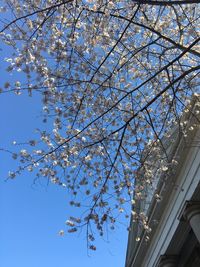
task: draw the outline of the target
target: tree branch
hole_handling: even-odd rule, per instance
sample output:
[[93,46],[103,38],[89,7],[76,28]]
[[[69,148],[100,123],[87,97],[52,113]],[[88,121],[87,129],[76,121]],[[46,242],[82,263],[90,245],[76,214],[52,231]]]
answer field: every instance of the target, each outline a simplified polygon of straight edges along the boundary
[[180,0],[174,1],[176,0],[172,1],[162,1],[146,0],[134,0],[132,1],[138,4],[150,5],[163,6],[181,5],[188,4],[199,4],[199,0]]

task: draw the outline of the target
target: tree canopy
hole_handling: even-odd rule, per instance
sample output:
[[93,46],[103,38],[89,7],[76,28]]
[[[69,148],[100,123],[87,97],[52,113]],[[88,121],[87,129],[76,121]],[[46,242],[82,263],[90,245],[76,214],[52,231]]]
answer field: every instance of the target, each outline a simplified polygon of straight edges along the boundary
[[[36,92],[42,95],[43,122],[51,126],[52,130],[38,129],[38,135],[17,153],[12,153],[14,159],[19,160],[19,168],[9,173],[10,178],[14,178],[23,171],[35,171],[37,179],[44,177],[49,181],[66,188],[71,197],[70,204],[75,207],[85,207],[85,212],[79,217],[71,216],[66,222],[69,232],[75,232],[85,225],[89,248],[95,250],[95,228],[102,236],[108,226],[113,230],[120,214],[124,214],[128,219],[129,215],[126,210],[127,203],[134,206],[135,200],[139,201],[146,197],[145,186],[154,187],[153,180],[158,173],[166,172],[177,163],[175,159],[169,158],[163,140],[169,137],[172,126],[176,126],[180,135],[187,135],[186,129],[187,121],[181,119],[183,111],[192,113],[190,105],[191,97],[196,96],[199,91],[200,53],[200,6],[197,1],[182,0],[178,1],[130,0],[113,1],[99,0],[52,0],[6,0],[1,9],[2,15],[0,31],[1,40],[11,49],[12,53],[6,60],[8,64],[7,72],[20,73],[21,78],[12,83],[6,82],[0,93],[14,92],[18,95],[28,93],[30,97]],[[148,226],[148,219],[143,213],[135,215],[147,232],[152,230]],[[155,198],[160,199],[155,193]]]

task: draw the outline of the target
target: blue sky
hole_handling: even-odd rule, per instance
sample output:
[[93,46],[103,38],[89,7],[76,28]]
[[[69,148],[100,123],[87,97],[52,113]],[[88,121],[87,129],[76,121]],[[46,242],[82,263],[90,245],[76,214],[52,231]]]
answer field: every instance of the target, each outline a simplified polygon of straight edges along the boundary
[[[1,242],[0,257],[0,266],[5,267],[61,267],[65,266],[76,267],[80,266],[85,267],[111,266],[120,267],[124,266],[128,232],[124,226],[119,227],[108,236],[109,242],[102,240],[97,240],[97,252],[90,252],[90,257],[88,256],[86,246],[85,234],[78,235],[68,234],[63,237],[58,236],[58,231],[64,227],[64,223],[70,214],[70,208],[68,205],[67,198],[65,189],[52,185],[46,186],[46,183],[42,183],[33,184],[34,176],[29,173],[25,173],[14,180],[9,180],[5,182],[8,170],[13,170],[15,163],[8,154],[1,152],[0,171],[0,208],[1,212],[0,229],[0,238]],[[9,148],[13,148],[12,141],[22,142],[34,137],[34,129],[41,125],[40,110],[41,106],[39,97],[36,94],[32,99],[25,94],[18,96],[13,93],[0,94],[0,120],[1,124],[0,139],[0,147]],[[15,77],[11,77],[3,71],[5,65],[1,63],[0,74],[1,72],[1,84],[6,80],[15,79]],[[5,52],[1,55],[1,59],[5,56]]]

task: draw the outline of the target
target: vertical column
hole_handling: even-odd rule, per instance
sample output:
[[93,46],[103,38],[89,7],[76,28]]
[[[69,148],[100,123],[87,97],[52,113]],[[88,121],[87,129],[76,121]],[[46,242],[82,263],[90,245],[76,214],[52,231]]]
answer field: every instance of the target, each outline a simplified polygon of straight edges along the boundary
[[196,237],[200,244],[200,201],[187,201],[185,204],[182,214],[182,218],[190,223],[190,225]]
[[159,264],[158,267],[177,267],[178,261],[178,257],[175,255],[162,255],[160,258]]

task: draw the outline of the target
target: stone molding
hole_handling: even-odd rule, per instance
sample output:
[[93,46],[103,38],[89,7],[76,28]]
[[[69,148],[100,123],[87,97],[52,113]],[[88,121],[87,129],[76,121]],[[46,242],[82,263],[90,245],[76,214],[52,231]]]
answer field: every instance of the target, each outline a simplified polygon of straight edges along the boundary
[[178,256],[176,255],[162,255],[160,258],[159,262],[158,267],[177,267],[178,261]]
[[186,201],[185,205],[184,205],[183,209],[179,218],[184,221],[189,221],[193,218],[192,217],[197,215],[200,214],[200,201]]
[[193,231],[196,236],[196,237],[200,244],[200,201],[186,201],[184,206],[183,207],[182,211],[179,217],[179,218],[181,221],[185,221],[189,222],[190,225]]

